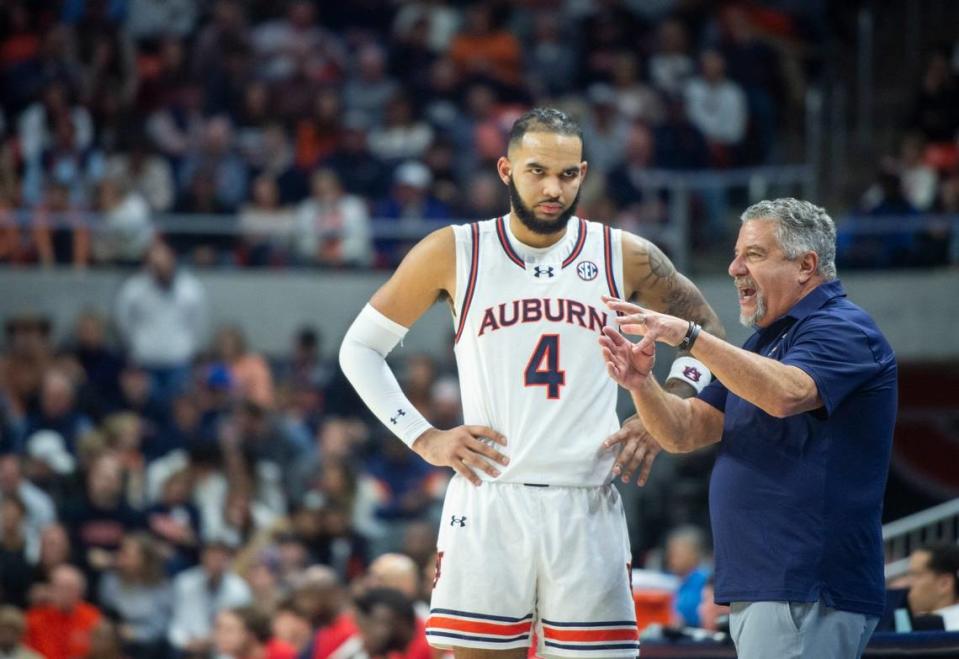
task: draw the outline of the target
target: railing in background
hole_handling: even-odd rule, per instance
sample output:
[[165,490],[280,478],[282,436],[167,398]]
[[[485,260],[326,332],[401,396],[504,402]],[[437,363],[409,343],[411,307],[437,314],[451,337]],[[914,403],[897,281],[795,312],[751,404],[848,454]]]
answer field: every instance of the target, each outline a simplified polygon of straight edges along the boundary
[[905,575],[908,569],[909,555],[915,550],[926,544],[941,542],[959,542],[959,499],[955,499],[884,525],[882,531],[885,554],[885,577],[888,581]]
[[[726,202],[733,192],[744,191],[747,203],[774,196],[801,196],[807,199],[816,199],[816,178],[814,166],[805,164],[722,170],[684,171],[653,169],[644,171],[635,183],[650,198],[664,199],[666,206],[666,216],[661,223],[644,223],[638,229],[642,234],[666,248],[678,267],[685,271],[689,270],[694,205],[707,206],[716,217],[708,219],[727,234],[735,234],[735,218],[742,209],[730,207]],[[242,235],[243,231],[237,215],[182,215],[161,214],[151,217],[154,230],[167,235],[198,235],[221,236]],[[372,220],[370,228],[372,240],[417,240],[440,226],[466,220],[452,219],[442,222],[415,220],[381,220]],[[104,225],[97,213],[72,212],[65,215],[43,214],[43,220],[47,226],[69,228],[85,227],[96,233]],[[22,209],[5,215],[0,221],[0,227],[12,217],[20,227],[28,227],[39,216],[32,211]],[[276,238],[295,237],[295,229],[275,233]]]

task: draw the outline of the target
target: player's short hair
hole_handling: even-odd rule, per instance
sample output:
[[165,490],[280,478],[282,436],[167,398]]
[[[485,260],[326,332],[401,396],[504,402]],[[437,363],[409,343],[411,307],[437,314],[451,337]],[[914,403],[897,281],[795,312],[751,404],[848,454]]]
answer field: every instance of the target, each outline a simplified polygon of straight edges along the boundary
[[583,130],[579,123],[562,111],[554,108],[537,107],[527,111],[514,122],[509,135],[509,142],[510,146],[520,141],[527,132],[544,132],[577,137],[582,143],[583,139]]
[[833,221],[824,209],[809,202],[792,198],[782,198],[773,200],[764,200],[752,205],[745,210],[741,217],[743,223],[752,220],[773,220],[777,222],[776,236],[787,258],[791,260],[797,258],[806,252],[815,252],[819,259],[817,272],[827,280],[834,280],[837,275],[835,263],[836,247],[836,229]]
[[920,550],[926,552],[929,556],[927,567],[933,573],[950,576],[952,580],[953,597],[954,601],[959,601],[959,544],[942,543],[923,546]]

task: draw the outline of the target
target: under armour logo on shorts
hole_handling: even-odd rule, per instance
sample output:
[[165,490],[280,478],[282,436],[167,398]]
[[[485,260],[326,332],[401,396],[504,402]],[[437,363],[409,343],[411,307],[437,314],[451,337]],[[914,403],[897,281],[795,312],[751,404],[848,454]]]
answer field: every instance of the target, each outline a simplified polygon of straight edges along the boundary
[[534,266],[534,277],[539,278],[545,276],[545,277],[552,278],[554,275],[554,266]]
[[466,525],[466,516],[457,517],[456,515],[451,515],[450,526],[454,526],[465,527]]
[[396,413],[396,416],[392,417],[390,417],[390,422],[394,425],[398,424],[399,417],[405,416],[406,414],[402,409],[398,409]]

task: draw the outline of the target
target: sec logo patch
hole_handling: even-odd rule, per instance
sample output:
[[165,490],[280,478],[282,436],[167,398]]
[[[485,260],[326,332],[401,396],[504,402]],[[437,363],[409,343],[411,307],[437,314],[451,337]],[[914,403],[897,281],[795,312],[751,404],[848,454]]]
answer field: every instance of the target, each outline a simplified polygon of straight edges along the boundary
[[578,264],[576,268],[578,276],[583,280],[588,281],[595,279],[598,274],[598,267],[592,261],[583,261]]

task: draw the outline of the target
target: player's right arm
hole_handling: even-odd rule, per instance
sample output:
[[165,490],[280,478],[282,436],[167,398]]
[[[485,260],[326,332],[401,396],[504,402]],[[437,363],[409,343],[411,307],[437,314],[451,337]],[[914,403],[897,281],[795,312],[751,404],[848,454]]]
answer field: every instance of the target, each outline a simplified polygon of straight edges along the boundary
[[437,430],[420,414],[402,391],[396,378],[386,361],[386,357],[414,323],[441,297],[454,298],[456,278],[455,236],[452,227],[433,232],[412,249],[389,280],[378,290],[354,321],[344,337],[339,354],[341,368],[362,399],[381,422],[430,464],[450,467],[478,486],[481,482],[474,470],[482,470],[494,477],[500,474],[490,460],[506,465],[509,459],[480,439],[485,437],[505,446],[506,440],[499,432],[484,426],[465,425],[448,430]]

